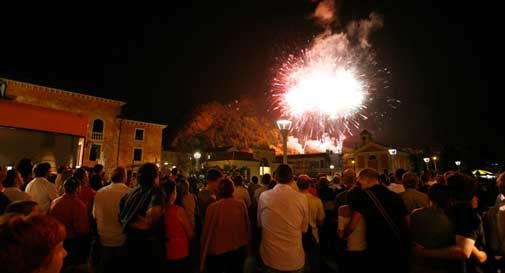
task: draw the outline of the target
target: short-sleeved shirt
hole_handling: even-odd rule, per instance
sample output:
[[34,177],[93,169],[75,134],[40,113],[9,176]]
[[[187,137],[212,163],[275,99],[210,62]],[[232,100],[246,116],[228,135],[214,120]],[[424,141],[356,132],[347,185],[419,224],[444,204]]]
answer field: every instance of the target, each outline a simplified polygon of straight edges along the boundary
[[454,234],[477,241],[479,237],[481,231],[482,221],[480,217],[476,211],[472,208],[470,204],[460,204],[452,207],[449,212],[449,217],[454,226]]
[[[450,210],[448,215],[454,227],[454,231],[455,235],[458,235],[475,241],[475,246],[479,249],[483,250],[484,238],[482,220],[480,216],[477,211],[473,209],[470,203],[466,203],[464,204],[459,204],[452,206]],[[472,271],[471,268],[475,267],[477,263],[473,257],[469,259],[465,260],[461,263],[463,270]]]
[[[411,215],[410,225],[412,240],[417,243],[428,249],[438,249],[452,246],[455,242],[454,238],[453,227],[449,219],[445,214],[443,210],[434,208],[422,208],[413,211]],[[446,270],[451,266],[454,266],[453,261],[440,259],[416,257],[413,263],[413,272],[438,272]]]
[[[401,233],[401,241],[395,233],[373,201],[364,190],[358,190],[353,194],[348,196],[350,206],[352,210],[360,213],[365,219],[367,227],[366,234],[367,246],[371,253],[379,255],[387,255],[383,248],[388,245],[388,255],[404,254],[404,238]],[[405,206],[399,195],[391,191],[382,185],[375,185],[367,189],[376,196],[395,224],[397,229],[401,229],[404,220],[407,213]]]
[[323,204],[321,200],[317,197],[316,197],[309,193],[305,193],[306,198],[307,197],[309,213],[309,223],[311,226],[312,233],[318,243],[319,243],[319,236],[318,227],[317,223],[323,221],[325,217],[325,214]]

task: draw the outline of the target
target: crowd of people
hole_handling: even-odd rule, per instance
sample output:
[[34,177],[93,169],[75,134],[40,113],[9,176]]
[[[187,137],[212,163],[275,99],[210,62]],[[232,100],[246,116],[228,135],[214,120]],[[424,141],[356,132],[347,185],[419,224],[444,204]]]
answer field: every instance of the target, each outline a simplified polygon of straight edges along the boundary
[[498,176],[493,205],[483,202],[474,177],[458,172],[448,172],[442,175],[424,174],[420,175],[399,169],[392,176],[380,175],[375,169],[363,169],[357,174],[350,168],[328,179],[325,174],[313,179],[305,174],[295,175],[289,165],[280,165],[273,175],[265,174],[261,177],[252,177],[250,182],[239,174],[226,174],[216,167],[207,171],[204,186],[200,187],[195,179],[186,178],[175,169],[163,175],[154,163],[145,163],[138,169],[135,183],[131,182],[125,168],[117,167],[107,176],[102,165],[73,169],[61,167],[52,175],[50,163],[42,163],[32,166],[30,160],[22,160],[15,168],[0,170],[0,273],[61,272],[205,272],[214,273],[261,272],[269,273],[296,272],[504,272],[505,261],[505,174]]

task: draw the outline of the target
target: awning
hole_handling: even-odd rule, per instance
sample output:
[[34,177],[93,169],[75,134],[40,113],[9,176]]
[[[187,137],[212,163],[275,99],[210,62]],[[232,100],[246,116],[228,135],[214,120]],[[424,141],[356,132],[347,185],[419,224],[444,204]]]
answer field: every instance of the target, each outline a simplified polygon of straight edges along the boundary
[[6,100],[0,100],[0,126],[19,128],[58,133],[78,136],[83,137],[87,136],[88,122],[88,117],[64,111],[37,106]]
[[476,175],[493,175],[493,173],[485,170],[483,170],[478,169],[471,172],[473,173],[471,174]]

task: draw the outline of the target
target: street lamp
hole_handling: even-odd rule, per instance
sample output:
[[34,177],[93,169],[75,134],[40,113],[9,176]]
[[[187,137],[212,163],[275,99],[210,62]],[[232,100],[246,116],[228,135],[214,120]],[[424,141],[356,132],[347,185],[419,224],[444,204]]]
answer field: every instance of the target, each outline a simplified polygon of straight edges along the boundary
[[429,165],[428,165],[430,161],[430,158],[428,157],[427,157],[423,158],[423,159],[426,165],[427,170],[429,170]]
[[334,165],[331,165],[329,166],[330,170],[330,176],[334,175],[333,174],[333,171],[335,167]]
[[202,156],[200,152],[195,152],[193,155],[194,158],[196,162],[196,170],[200,169],[199,168],[199,160],[201,157]]
[[459,173],[460,169],[461,161],[455,161],[455,165],[457,166],[458,170]]
[[389,154],[391,157],[391,167],[393,173],[395,170],[395,162],[394,158],[397,154],[397,149],[391,148],[392,149],[388,149]]
[[166,167],[169,163],[168,162],[164,162],[164,164]]
[[292,124],[293,123],[289,120],[278,120],[277,122],[277,126],[281,133],[283,138],[283,164],[287,164],[287,142],[288,134],[291,128]]
[[437,160],[438,160],[437,156],[433,156],[432,158],[433,160],[435,171],[436,172],[438,172],[437,167]]
[[356,174],[355,160],[352,160],[351,163],[353,165],[353,169]]

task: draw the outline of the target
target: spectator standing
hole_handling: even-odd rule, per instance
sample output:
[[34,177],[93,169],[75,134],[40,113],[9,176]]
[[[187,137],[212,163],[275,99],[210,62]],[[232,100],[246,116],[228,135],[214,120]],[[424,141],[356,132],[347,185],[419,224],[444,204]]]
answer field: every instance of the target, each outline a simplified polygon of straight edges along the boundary
[[421,192],[416,189],[418,184],[418,178],[416,174],[412,172],[406,172],[402,178],[403,184],[405,188],[405,192],[400,195],[404,202],[408,213],[409,213],[416,209],[428,206],[428,196],[424,193]]
[[161,219],[163,208],[165,203],[163,194],[159,187],[158,167],[152,163],[145,163],[139,168],[137,176],[138,186],[133,189],[122,198],[120,202],[119,219],[126,236],[125,246],[127,254],[127,264],[129,270],[133,272],[160,272],[165,255],[162,225]]
[[[445,212],[449,199],[449,193],[446,185],[436,183],[430,187],[428,192],[429,200],[429,206],[414,210],[411,215],[410,228],[413,242],[419,244],[428,249],[438,249],[447,248],[455,244],[453,231],[451,223]],[[453,272],[458,270],[453,266],[451,267],[450,261],[438,258],[413,257],[412,273],[431,272]]]
[[[408,214],[404,204],[399,195],[398,195],[378,183],[379,175],[375,170],[367,168],[361,171],[359,175],[359,182],[362,189],[354,197],[349,200],[352,213],[351,219],[346,233],[351,234],[356,228],[361,219],[364,218],[366,225],[366,241],[370,259],[369,264],[378,272],[408,272],[410,243],[408,239]],[[395,257],[395,262],[385,263],[391,257]]]
[[270,185],[272,181],[272,179],[271,175],[267,173],[262,176],[262,184],[254,193],[254,198],[257,205],[261,194],[262,193],[267,190],[268,190]]
[[20,173],[14,169],[8,171],[2,183],[4,187],[3,192],[8,199],[12,202],[32,200],[31,196],[25,192],[21,191],[19,187],[23,184],[22,177]]
[[119,205],[120,201],[130,190],[125,184],[127,177],[126,169],[122,167],[117,167],[113,172],[111,178],[112,183],[104,187],[97,191],[93,204],[92,214],[97,226],[98,239],[98,252],[99,254],[96,271],[97,273],[120,272],[124,272],[123,260],[125,257],[124,245],[126,238],[118,218],[119,212]]
[[[501,269],[501,272],[505,272],[505,200],[503,200],[490,209],[487,214],[489,221],[490,230],[489,239],[489,244],[493,254],[495,258],[494,262],[495,262],[497,269]],[[499,179],[498,188],[499,192],[502,196],[505,195],[505,184],[503,180],[505,174],[501,174]]]
[[23,178],[23,183],[20,187],[21,191],[25,191],[27,185],[33,178],[33,167],[34,167],[32,162],[31,159],[25,158],[20,160],[16,166],[16,168],[21,174]]
[[319,229],[318,227],[323,225],[325,217],[325,213],[322,201],[308,192],[308,187],[309,189],[311,179],[306,175],[302,175],[298,177],[297,185],[301,193],[305,195],[307,199],[308,203],[309,216],[310,234],[305,234],[313,237],[315,244],[311,244],[304,246],[308,259],[310,267],[310,272],[319,272],[320,266],[320,255],[319,250],[320,244],[319,233]]
[[92,173],[89,180],[90,182],[90,187],[95,191],[97,191],[105,185],[105,174],[103,165],[99,164],[96,164],[93,169]]
[[213,168],[207,171],[207,184],[205,189],[201,190],[198,194],[198,203],[201,222],[202,224],[205,219],[205,214],[208,206],[212,203],[216,201],[217,197],[216,198],[218,183],[222,177],[222,174],[220,170]]
[[233,178],[233,180],[235,188],[234,193],[234,197],[238,200],[240,200],[244,202],[248,209],[251,205],[251,200],[249,194],[247,190],[244,186],[243,184],[243,180],[242,176],[238,175]]
[[74,176],[77,179],[81,182],[81,188],[78,196],[86,205],[89,209],[91,212],[92,202],[94,198],[95,192],[91,187],[90,188],[88,171],[84,168],[80,168],[75,171]]
[[250,239],[250,224],[246,206],[243,202],[234,198],[234,188],[233,183],[230,179],[222,178],[218,185],[218,190],[219,200],[209,205],[204,224],[201,241],[201,252],[200,271],[203,271],[205,264],[209,273],[228,273],[243,272],[245,259],[247,254],[247,249]]
[[166,238],[165,247],[166,252],[165,256],[166,262],[166,267],[167,272],[190,273],[189,249],[190,241],[194,235],[193,228],[190,223],[184,208],[176,204],[177,192],[175,182],[169,180],[163,186],[167,199],[167,203],[164,214],[164,226]]
[[296,191],[289,185],[293,180],[291,168],[287,165],[281,164],[276,171],[277,179],[277,185],[271,190],[263,192],[260,197],[258,204],[258,225],[261,229],[262,238],[260,245],[260,256],[266,272],[280,272],[284,271],[293,272],[304,272],[305,256],[302,243],[302,233],[307,231],[309,223],[309,211],[307,198],[302,194]]
[[403,184],[402,177],[405,172],[406,171],[402,169],[398,169],[395,173],[395,179],[390,184],[387,188],[393,192],[400,194],[404,192],[405,192],[405,188]]
[[30,194],[34,201],[35,201],[39,204],[42,214],[47,214],[51,201],[59,197],[56,186],[48,181],[47,178],[49,176],[51,167],[49,163],[41,163],[36,166],[34,170],[35,178],[31,181],[30,181],[26,187],[26,193]]
[[64,183],[65,194],[57,199],[53,200],[49,211],[49,215],[55,218],[64,224],[67,232],[67,237],[64,243],[65,248],[68,252],[68,256],[65,260],[65,266],[85,264],[87,258],[87,254],[89,249],[89,224],[86,205],[77,197],[81,187],[80,185],[80,181],[74,178],[69,178]]

